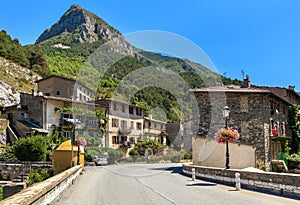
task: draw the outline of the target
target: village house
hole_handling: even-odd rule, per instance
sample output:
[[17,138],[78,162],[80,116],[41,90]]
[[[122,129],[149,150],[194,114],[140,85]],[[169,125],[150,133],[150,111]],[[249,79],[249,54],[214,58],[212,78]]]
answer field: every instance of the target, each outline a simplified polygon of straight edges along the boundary
[[[104,113],[106,112],[108,108],[91,101],[92,91],[81,83],[74,80],[63,77],[53,75],[37,81],[38,87],[38,91],[30,94],[26,93],[21,93],[20,96],[21,100],[19,105],[9,107],[5,107],[3,113],[9,121],[9,125],[11,129],[10,135],[15,135],[19,137],[23,137],[32,135],[36,133],[51,134],[57,127],[61,126],[63,122],[73,122],[76,124],[75,135],[80,136],[102,137],[104,143],[104,136],[101,136],[101,130],[99,130],[99,117],[96,115],[97,111]],[[62,134],[66,136],[73,134],[67,131],[62,130]]]
[[214,140],[215,133],[221,128],[225,126],[225,120],[222,114],[222,110],[224,106],[228,106],[230,110],[230,115],[228,123],[229,127],[237,129],[240,134],[240,138],[237,142],[229,144],[231,168],[238,168],[253,167],[264,168],[271,171],[271,166],[272,160],[277,160],[283,151],[286,141],[291,139],[291,132],[288,126],[288,110],[289,106],[300,102],[300,96],[291,88],[273,88],[261,87],[251,88],[250,83],[249,76],[247,76],[242,86],[237,86],[231,85],[197,89],[192,90],[196,96],[199,106],[200,117],[199,126],[199,132],[193,143],[193,156],[194,164],[206,166],[225,167],[225,144],[217,144]]
[[121,145],[128,144],[128,145],[137,143],[137,142],[142,140],[142,137],[144,133],[143,129],[144,125],[145,108],[138,106],[134,104],[129,104],[126,102],[119,101],[115,99],[108,98],[96,100],[96,104],[101,103],[107,103],[109,110],[107,113],[107,117],[109,118],[106,130],[106,134],[105,145],[106,147],[117,148]]
[[157,120],[152,118],[152,115],[149,115],[149,117],[145,117],[144,120],[144,136],[148,139],[154,140],[159,142],[163,145],[166,145],[167,141],[167,136],[166,127],[167,123],[162,121]]

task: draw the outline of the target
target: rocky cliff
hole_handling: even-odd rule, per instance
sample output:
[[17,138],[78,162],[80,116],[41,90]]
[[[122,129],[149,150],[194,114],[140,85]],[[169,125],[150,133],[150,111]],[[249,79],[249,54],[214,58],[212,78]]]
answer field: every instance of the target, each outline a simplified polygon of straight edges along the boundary
[[34,82],[42,77],[38,75],[28,69],[22,67],[10,61],[0,57],[0,106],[9,106],[18,104],[20,101],[20,92],[31,92],[32,89],[35,89],[36,83]]
[[94,14],[88,11],[77,5],[72,5],[68,11],[61,17],[59,21],[55,23],[52,27],[44,31],[39,37],[36,42],[37,43],[44,41],[52,37],[60,35],[66,35],[66,33],[73,34],[73,43],[92,42],[102,39],[106,39],[110,40],[118,37],[122,35],[115,29],[100,18]]

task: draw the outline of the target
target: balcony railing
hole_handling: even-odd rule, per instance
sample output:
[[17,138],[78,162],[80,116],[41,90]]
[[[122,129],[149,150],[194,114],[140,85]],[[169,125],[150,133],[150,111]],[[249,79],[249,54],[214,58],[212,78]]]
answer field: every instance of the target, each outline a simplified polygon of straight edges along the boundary
[[120,127],[119,130],[119,132],[126,135],[130,133],[131,133],[132,130],[131,127]]

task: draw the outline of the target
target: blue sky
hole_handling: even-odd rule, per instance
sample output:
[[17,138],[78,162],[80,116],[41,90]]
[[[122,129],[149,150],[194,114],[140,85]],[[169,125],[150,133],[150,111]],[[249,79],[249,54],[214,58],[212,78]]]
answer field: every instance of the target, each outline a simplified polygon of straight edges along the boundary
[[67,0],[50,0],[46,1],[34,0],[21,1],[17,0],[6,0],[1,2],[0,13],[0,29],[5,30],[13,38],[18,38],[23,45],[34,43],[40,34],[58,20],[63,13],[73,4],[77,4],[98,15],[118,30],[123,34],[146,30],[156,30],[170,32],[183,37],[198,45],[210,58],[216,67],[217,71],[222,74],[226,72],[227,77],[242,79],[242,70],[251,76],[251,84],[284,87],[290,85],[296,85],[296,90],[300,92],[300,82],[298,72],[300,65],[300,0],[266,0],[262,1],[256,0],[247,1],[233,0],[212,0],[208,1],[196,0],[177,1],[173,0],[155,0],[147,1],[127,0],[83,0],[79,1]]

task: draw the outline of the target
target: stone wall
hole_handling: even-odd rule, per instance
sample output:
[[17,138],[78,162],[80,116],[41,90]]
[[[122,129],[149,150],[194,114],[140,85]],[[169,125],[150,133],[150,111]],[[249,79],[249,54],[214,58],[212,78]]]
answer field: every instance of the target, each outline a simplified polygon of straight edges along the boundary
[[196,176],[197,178],[215,182],[222,183],[227,185],[234,186],[235,184],[235,173],[240,173],[240,177],[241,187],[275,194],[291,197],[300,198],[300,175],[298,174],[272,173],[274,172],[254,172],[231,169],[216,168],[196,166],[190,165],[183,165],[183,172],[187,175],[192,175],[192,168],[195,168]]
[[8,124],[8,120],[4,119],[0,119],[0,144],[6,144],[7,134],[6,129],[7,131]]
[[27,174],[31,171],[36,171],[44,169],[52,169],[52,165],[51,163],[39,162],[26,162],[22,163],[0,163],[0,174],[3,179],[8,180],[13,180],[19,176],[23,174]]

